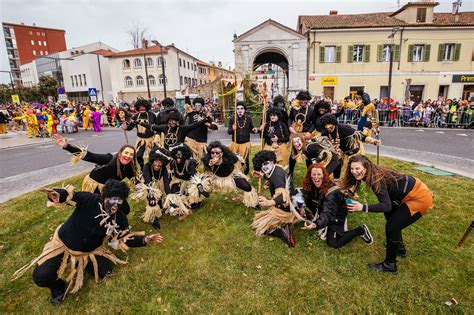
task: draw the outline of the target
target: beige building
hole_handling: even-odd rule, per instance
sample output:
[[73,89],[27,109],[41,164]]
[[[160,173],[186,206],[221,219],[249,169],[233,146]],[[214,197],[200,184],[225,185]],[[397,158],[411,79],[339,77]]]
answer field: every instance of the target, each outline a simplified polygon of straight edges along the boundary
[[434,8],[439,4],[431,1],[408,2],[396,12],[345,15],[341,15],[334,11],[330,11],[329,15],[299,16],[297,29],[299,33],[305,35],[308,40],[308,87],[311,93],[320,96],[324,95],[336,100],[355,93],[357,89],[362,88],[373,98],[385,98],[388,94],[390,46],[393,50],[393,68],[391,97],[402,101],[409,98],[416,100],[441,97],[470,99],[474,97],[474,71],[473,66],[474,52],[474,12],[435,13]]

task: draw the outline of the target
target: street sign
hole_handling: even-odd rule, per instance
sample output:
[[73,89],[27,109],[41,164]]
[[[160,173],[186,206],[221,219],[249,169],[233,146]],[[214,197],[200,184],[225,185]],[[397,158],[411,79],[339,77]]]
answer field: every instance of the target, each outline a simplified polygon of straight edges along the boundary
[[90,96],[90,100],[93,102],[97,102],[97,96]]
[[95,96],[95,97],[97,96],[97,92],[96,88],[89,88],[88,91],[89,96],[91,97]]
[[67,95],[65,94],[58,94],[58,101],[61,102],[67,102]]
[[20,100],[19,95],[14,95],[10,96],[12,97],[12,103],[16,103],[19,104],[20,102]]
[[65,88],[63,87],[59,87],[57,90],[58,95],[61,94],[65,94]]

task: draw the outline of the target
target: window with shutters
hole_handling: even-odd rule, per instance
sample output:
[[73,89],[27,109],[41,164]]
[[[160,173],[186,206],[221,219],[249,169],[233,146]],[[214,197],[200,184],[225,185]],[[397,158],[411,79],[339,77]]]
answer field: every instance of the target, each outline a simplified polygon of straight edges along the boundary
[[153,75],[149,75],[148,77],[148,81],[150,86],[154,86],[156,85],[156,81],[154,76]]
[[417,8],[417,17],[416,22],[421,23],[427,22],[426,21],[426,15],[427,9],[425,8]]
[[134,58],[134,68],[141,68],[142,66],[142,61],[140,59],[136,58],[135,60]]
[[336,60],[336,47],[334,46],[325,46],[324,49],[324,62],[327,63],[334,63]]
[[383,45],[382,56],[382,61],[387,62],[391,61],[390,60],[390,45]]
[[143,86],[144,84],[144,80],[142,76],[137,76],[136,79],[136,85],[139,86]]
[[445,44],[444,46],[443,59],[441,60],[446,61],[450,61],[454,60],[454,58],[455,44]]
[[147,58],[146,66],[148,67],[152,67],[154,66],[154,62],[152,58],[148,57]]
[[131,77],[130,76],[126,76],[125,79],[125,86],[128,87],[132,87],[133,85],[133,81]]
[[419,62],[423,61],[424,45],[415,45],[413,46],[412,55],[412,61],[415,62]]
[[364,47],[363,45],[354,45],[353,48],[353,62],[361,62],[363,61],[363,57]]

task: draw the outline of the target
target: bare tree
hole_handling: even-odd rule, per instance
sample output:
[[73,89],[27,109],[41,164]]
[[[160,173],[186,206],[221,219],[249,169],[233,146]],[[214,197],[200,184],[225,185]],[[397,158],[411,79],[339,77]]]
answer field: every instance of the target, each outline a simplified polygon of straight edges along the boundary
[[127,29],[127,33],[129,37],[130,43],[133,47],[135,49],[141,48],[142,46],[143,40],[146,36],[148,31],[146,27],[141,23],[139,21],[135,21],[130,24],[128,31]]

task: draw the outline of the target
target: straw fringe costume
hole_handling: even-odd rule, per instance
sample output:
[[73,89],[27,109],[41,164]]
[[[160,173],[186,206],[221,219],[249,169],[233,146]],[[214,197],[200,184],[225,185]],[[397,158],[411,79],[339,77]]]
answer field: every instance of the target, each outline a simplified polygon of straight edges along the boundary
[[[210,183],[210,193],[226,193],[235,192],[236,188],[244,191],[242,201],[246,207],[255,208],[258,204],[258,196],[254,188],[250,184],[247,177],[242,173],[242,161],[226,147],[219,142],[216,141],[211,143],[208,147],[208,151],[203,158],[204,174]],[[213,163],[210,153],[213,148],[218,148],[222,150],[223,154],[220,160],[217,164]]]
[[126,130],[129,131],[136,127],[137,129],[137,139],[135,145],[136,150],[137,154],[136,159],[142,168],[144,164],[144,159],[146,158],[153,147],[154,133],[150,130],[140,125],[140,121],[147,124],[154,125],[156,117],[155,114],[149,111],[149,105],[147,111],[143,111],[138,113],[132,117],[132,122],[129,123]]
[[[119,259],[105,246],[108,242],[114,249],[119,249],[124,252],[130,247],[139,247],[145,245],[143,233],[130,233],[128,222],[125,212],[121,208],[114,214],[109,214],[103,210],[100,195],[87,192],[73,192],[73,186],[68,186],[63,189],[54,189],[60,196],[60,204],[47,203],[56,206],[63,204],[74,205],[75,209],[66,222],[57,228],[51,240],[45,246],[42,253],[32,261],[14,273],[13,279],[19,278],[31,267],[36,265],[33,275],[34,282],[41,287],[48,287],[51,291],[53,298],[61,295],[63,300],[67,293],[74,293],[80,290],[83,285],[84,271],[91,273],[97,282],[112,271],[112,264],[119,265],[127,264],[126,260]],[[122,208],[128,206],[128,204],[122,204]]]
[[232,135],[232,141],[229,146],[230,151],[240,156],[244,163],[243,167],[245,175],[249,173],[249,159],[251,151],[250,134],[252,132],[255,130],[251,117],[245,113],[241,117],[237,116],[236,130],[234,131],[233,127],[234,123],[234,116],[230,117],[228,130],[228,134]]
[[[290,155],[289,148],[289,131],[286,125],[279,120],[275,122],[271,122],[266,123],[263,134],[265,144],[263,150],[267,150],[275,152],[277,159],[277,163],[285,167],[288,165]],[[273,136],[276,136],[278,139],[276,143],[272,141]]]
[[271,234],[271,233],[288,225],[296,223],[297,219],[291,211],[289,206],[291,201],[289,191],[286,184],[287,182],[287,175],[281,166],[276,165],[269,177],[265,176],[268,180],[269,188],[270,192],[275,203],[275,205],[264,211],[260,211],[255,214],[253,222],[251,226],[254,229],[257,236],[262,236]]

